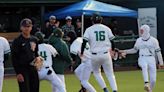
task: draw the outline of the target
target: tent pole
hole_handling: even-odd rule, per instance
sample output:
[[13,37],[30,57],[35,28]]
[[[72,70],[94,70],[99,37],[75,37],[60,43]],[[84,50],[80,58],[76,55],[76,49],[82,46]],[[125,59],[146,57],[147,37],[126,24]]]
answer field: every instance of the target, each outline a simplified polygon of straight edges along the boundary
[[81,29],[81,35],[83,38],[84,28],[84,13],[82,13],[81,18],[82,25],[81,23],[82,26]]

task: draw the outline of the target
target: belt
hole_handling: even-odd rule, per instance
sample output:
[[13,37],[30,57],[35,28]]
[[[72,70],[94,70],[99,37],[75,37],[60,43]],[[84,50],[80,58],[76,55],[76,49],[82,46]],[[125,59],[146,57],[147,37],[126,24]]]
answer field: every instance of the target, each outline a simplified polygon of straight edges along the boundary
[[[99,53],[92,53],[93,55],[97,55]],[[107,51],[105,52],[102,53],[104,54],[109,53]]]
[[154,56],[152,55],[140,55],[143,56]]

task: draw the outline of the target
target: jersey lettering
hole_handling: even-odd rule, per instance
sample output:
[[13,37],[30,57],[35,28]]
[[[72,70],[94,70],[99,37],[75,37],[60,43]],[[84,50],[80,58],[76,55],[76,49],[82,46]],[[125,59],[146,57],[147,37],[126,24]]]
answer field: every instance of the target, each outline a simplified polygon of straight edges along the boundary
[[41,51],[40,54],[40,56],[44,58],[44,60],[47,60],[47,56],[46,51]]
[[105,31],[97,31],[93,32],[96,34],[96,41],[104,41],[105,39]]

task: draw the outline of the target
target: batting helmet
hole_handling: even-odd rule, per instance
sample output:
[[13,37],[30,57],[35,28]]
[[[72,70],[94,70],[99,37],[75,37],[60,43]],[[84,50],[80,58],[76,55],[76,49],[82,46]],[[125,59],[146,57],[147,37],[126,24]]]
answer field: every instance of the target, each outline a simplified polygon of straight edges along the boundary
[[38,39],[38,41],[39,43],[43,43],[45,35],[41,32],[36,32],[35,35]]
[[91,18],[92,22],[95,23],[101,23],[103,19],[99,14],[95,13],[94,13]]

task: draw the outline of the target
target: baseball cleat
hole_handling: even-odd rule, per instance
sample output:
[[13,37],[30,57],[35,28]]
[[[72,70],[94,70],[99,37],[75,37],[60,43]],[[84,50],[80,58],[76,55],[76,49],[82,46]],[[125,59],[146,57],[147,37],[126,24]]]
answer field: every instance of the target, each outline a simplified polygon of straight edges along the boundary
[[109,92],[107,88],[102,89],[105,91],[103,92]]
[[83,88],[78,91],[80,92],[86,92],[88,91],[84,88]]
[[144,86],[144,90],[147,92],[151,91],[150,90],[150,86],[149,83],[146,83]]

